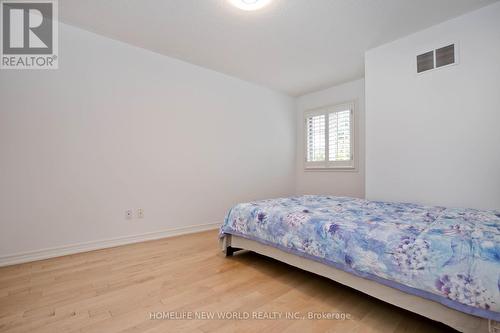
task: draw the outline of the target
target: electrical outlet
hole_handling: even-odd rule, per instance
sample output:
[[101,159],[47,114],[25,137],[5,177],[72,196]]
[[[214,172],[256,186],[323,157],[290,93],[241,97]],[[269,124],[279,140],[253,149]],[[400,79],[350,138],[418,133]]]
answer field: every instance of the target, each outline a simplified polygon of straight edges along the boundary
[[138,209],[137,210],[137,217],[140,218],[144,218],[144,209],[140,208]]
[[133,213],[132,209],[129,209],[125,211],[125,218],[128,219],[132,219],[133,215]]

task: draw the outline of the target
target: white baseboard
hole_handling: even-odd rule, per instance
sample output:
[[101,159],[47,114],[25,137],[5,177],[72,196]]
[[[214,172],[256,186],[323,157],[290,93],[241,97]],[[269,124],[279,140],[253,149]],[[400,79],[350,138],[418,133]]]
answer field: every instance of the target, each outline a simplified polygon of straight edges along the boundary
[[203,224],[174,228],[162,231],[152,232],[138,235],[126,236],[102,240],[94,241],[39,250],[15,254],[0,256],[0,267],[56,257],[106,248],[152,240],[193,233],[216,229],[222,224],[219,223],[211,223],[207,224]]

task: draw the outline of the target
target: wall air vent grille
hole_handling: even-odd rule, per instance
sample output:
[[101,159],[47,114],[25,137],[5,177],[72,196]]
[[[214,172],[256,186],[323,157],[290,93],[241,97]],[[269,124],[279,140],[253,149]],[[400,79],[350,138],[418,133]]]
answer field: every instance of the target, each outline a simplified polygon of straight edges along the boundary
[[434,68],[434,51],[431,51],[417,56],[417,72],[420,73]]
[[456,63],[455,62],[455,46],[456,45],[452,44],[435,50],[436,66],[436,68],[452,64]]
[[456,64],[457,57],[456,56],[456,44],[451,44],[446,46],[438,48],[434,50],[430,51],[417,55],[417,73],[421,73],[426,71],[435,69],[450,65]]

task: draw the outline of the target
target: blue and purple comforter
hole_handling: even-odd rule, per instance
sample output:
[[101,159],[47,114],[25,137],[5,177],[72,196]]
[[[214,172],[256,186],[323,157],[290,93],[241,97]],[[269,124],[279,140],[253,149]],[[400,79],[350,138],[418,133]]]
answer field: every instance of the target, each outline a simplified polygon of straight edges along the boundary
[[481,317],[500,321],[500,212],[479,210],[421,206],[416,204],[379,202],[343,197],[321,196],[302,196],[267,200],[239,204],[230,210],[221,229],[221,235],[232,234],[273,246],[288,252],[322,262],[343,270],[413,294],[439,302],[457,310]]

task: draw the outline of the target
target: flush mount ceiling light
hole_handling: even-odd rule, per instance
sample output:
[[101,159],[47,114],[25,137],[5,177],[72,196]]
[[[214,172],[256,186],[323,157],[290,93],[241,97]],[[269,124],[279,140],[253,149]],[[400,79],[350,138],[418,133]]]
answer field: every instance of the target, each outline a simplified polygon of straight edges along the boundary
[[243,10],[250,11],[258,10],[264,7],[269,4],[272,0],[228,0],[232,5],[238,8]]

